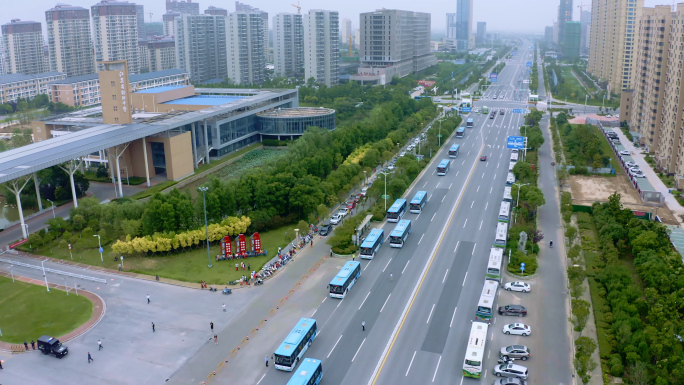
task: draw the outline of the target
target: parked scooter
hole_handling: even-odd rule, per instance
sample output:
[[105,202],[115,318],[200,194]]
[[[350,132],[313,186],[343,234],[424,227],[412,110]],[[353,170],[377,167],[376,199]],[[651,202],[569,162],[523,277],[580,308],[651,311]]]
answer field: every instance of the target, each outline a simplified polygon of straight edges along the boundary
[[513,358],[508,358],[500,357],[497,362],[500,364],[507,364],[512,363],[516,360]]

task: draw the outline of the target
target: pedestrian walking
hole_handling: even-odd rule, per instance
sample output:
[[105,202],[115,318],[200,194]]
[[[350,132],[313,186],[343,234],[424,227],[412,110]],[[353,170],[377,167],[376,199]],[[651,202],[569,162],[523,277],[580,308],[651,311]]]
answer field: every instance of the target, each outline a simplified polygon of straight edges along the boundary
[[103,347],[101,341],[102,340],[98,340],[98,351],[102,349],[103,349]]
[[393,276],[394,275],[390,274],[390,280],[393,281]]
[[210,326],[212,333],[214,330],[214,323],[212,322],[210,322]]
[[251,264],[248,264],[247,267],[247,271],[250,271],[251,269]]
[[35,341],[33,340],[32,339],[31,344],[32,350],[35,350]]
[[4,360],[0,360],[0,369],[3,369],[2,362],[3,364]]
[[28,350],[28,345],[26,341],[24,341],[25,350],[28,351],[29,349]]
[[352,261],[355,261],[355,254],[352,254]]
[[153,332],[155,332],[155,326],[154,322],[151,322],[151,324]]
[[225,302],[222,306],[223,312],[226,313],[226,307]]
[[333,257],[333,251],[331,247],[330,252],[330,257]]
[[94,358],[93,360],[89,351],[88,353],[88,363],[91,363],[89,362],[94,361]]
[[238,271],[238,265],[239,267],[238,263],[235,264],[235,268],[236,270],[234,271]]
[[121,264],[118,264],[118,270],[121,271],[122,271],[122,267]]
[[147,303],[150,304],[150,298],[149,294],[146,295],[147,301]]
[[362,321],[362,331],[365,331],[365,321]]
[[268,362],[269,360],[267,355],[265,358],[265,366],[268,367]]
[[215,345],[218,345],[218,339],[217,334],[214,334],[214,337]]

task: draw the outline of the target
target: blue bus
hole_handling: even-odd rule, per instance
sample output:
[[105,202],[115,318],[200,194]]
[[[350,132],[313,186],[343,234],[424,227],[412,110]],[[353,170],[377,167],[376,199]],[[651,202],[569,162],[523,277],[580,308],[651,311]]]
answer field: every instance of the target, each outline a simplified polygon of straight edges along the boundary
[[360,262],[354,261],[348,261],[340,270],[333,280],[329,283],[330,296],[334,298],[345,298],[346,295],[349,289],[351,289],[361,274]]
[[411,220],[401,220],[396,226],[394,230],[390,234],[390,247],[395,247],[402,248],[404,243],[411,232]]
[[323,371],[321,361],[316,359],[309,358],[305,358],[297,372],[296,371],[286,385],[317,385],[321,382]]
[[411,201],[410,204],[410,212],[420,214],[427,200],[427,192],[425,191],[418,191]]
[[406,199],[397,199],[393,204],[387,211],[387,218],[388,222],[398,222],[405,213],[407,208],[407,203]]
[[452,145],[448,153],[450,159],[451,158],[456,158],[459,152],[460,146],[461,145],[455,144],[453,145]]
[[440,176],[444,176],[448,172],[450,165],[450,161],[447,159],[443,159],[439,164],[437,168],[437,175]]
[[307,318],[302,317],[275,352],[274,357],[275,365],[276,369],[287,371],[291,371],[295,368],[302,357],[317,335],[317,324],[315,319]]
[[361,245],[360,250],[360,258],[367,259],[372,259],[384,241],[384,231],[381,229],[373,229],[365,239]]
[[465,127],[459,127],[456,132],[456,138],[463,138],[465,134]]
[[466,127],[469,128],[473,128],[474,120],[473,118],[468,118],[466,122]]

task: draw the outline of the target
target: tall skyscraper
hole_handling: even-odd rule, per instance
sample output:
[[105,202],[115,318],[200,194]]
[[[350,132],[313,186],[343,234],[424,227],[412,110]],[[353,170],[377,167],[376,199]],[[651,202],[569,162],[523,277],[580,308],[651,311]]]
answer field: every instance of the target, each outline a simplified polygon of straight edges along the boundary
[[175,18],[182,15],[180,12],[176,12],[172,11],[173,12],[168,12],[162,16],[163,24],[163,34],[166,36],[175,36]]
[[456,13],[447,13],[446,16],[447,16],[446,29],[446,39],[456,39]]
[[46,12],[46,18],[49,54],[49,64],[50,70],[64,73],[69,77],[95,73],[95,66],[90,26],[90,13],[88,9],[64,4],[59,4]]
[[616,2],[612,0],[592,0],[590,48],[588,71],[601,80],[607,81],[611,92],[616,93],[622,90],[632,88],[631,80],[635,54],[634,37],[636,30],[636,21],[640,18],[644,0],[625,0]]
[[[104,0],[91,7],[96,62],[107,61],[127,60],[127,69],[132,73],[138,73],[138,65],[137,61],[138,55],[137,8],[135,4],[125,1]],[[98,70],[102,70],[102,66],[98,66]]]
[[477,22],[477,33],[476,42],[479,44],[484,44],[486,41],[486,22]]
[[462,51],[466,51],[472,48],[472,44],[473,10],[473,0],[457,0],[456,30],[457,50]]
[[145,27],[145,15],[144,6],[140,4],[137,4],[136,7],[137,27],[138,35],[138,39],[144,39],[146,38]]
[[581,43],[580,45],[582,49],[587,49],[589,46],[589,39],[591,20],[591,11],[582,11],[580,16],[581,28]]
[[226,17],[209,15],[191,15],[186,14],[175,17],[175,46],[176,68],[188,71],[191,81],[195,83],[200,83],[212,80],[222,81],[228,76],[227,61],[228,55],[226,33]]
[[562,46],[565,36],[565,22],[572,21],[573,5],[573,0],[560,0],[558,11],[558,43]]
[[264,20],[261,12],[236,12],[228,14],[226,28],[226,37],[228,41],[227,49],[228,53],[227,59],[228,63],[228,77],[231,82],[238,84],[260,84],[264,82],[266,59],[264,47]]
[[340,24],[340,35],[342,39],[342,44],[348,44],[349,39],[352,35],[352,22],[351,20],[347,18],[343,18]]
[[48,72],[44,65],[44,41],[42,33],[41,23],[32,21],[22,21],[18,19],[13,19],[10,23],[2,25],[1,29],[5,56],[5,74],[12,74],[18,73],[29,75]]
[[268,17],[268,13],[257,8],[237,1],[235,3],[236,12],[255,12],[260,13],[263,20],[263,29],[264,33],[263,42],[264,51],[268,52],[269,48],[269,36]]
[[549,26],[545,27],[545,42],[548,43],[552,43],[554,40],[554,27],[552,26]]
[[276,76],[304,78],[304,34],[303,19],[301,14],[280,13],[273,17],[274,39],[274,72]]
[[194,3],[189,0],[185,1],[185,0],[181,1],[177,0],[166,0],[166,9],[167,13],[172,12],[178,12],[182,14],[196,15],[200,15],[199,8],[199,3]]
[[228,11],[225,9],[213,6],[209,6],[204,12],[204,14],[213,15],[224,16],[228,16]]
[[0,39],[0,76],[5,75],[5,55],[3,45],[3,41],[4,40]]
[[176,68],[175,49],[175,40],[173,37],[165,36],[156,36],[143,42],[146,46],[144,51],[145,56],[145,60],[148,66],[148,71],[153,72]]
[[563,54],[566,58],[571,59],[575,59],[579,58],[580,51],[581,37],[581,23],[574,21],[565,21],[565,33],[563,47]]
[[339,15],[337,11],[317,10],[311,10],[303,16],[304,32],[304,49],[305,79],[314,78],[317,83],[324,84],[329,87],[339,83],[339,62],[340,58],[339,49]]

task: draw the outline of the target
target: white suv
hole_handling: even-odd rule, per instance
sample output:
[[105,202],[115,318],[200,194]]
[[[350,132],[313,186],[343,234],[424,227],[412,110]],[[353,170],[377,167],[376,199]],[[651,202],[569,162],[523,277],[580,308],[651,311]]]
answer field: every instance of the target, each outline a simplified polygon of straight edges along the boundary
[[331,217],[330,222],[330,223],[335,225],[339,223],[342,219],[343,217],[338,214],[335,214]]

